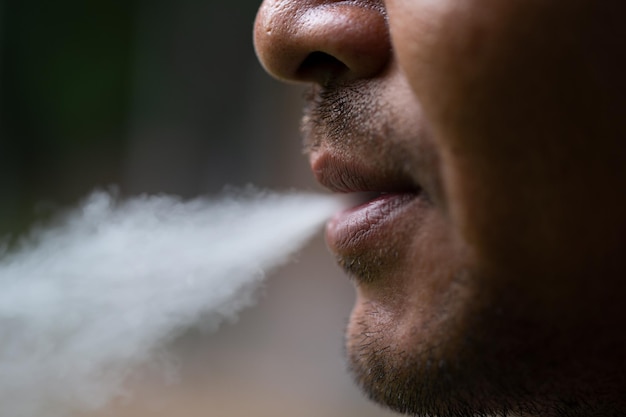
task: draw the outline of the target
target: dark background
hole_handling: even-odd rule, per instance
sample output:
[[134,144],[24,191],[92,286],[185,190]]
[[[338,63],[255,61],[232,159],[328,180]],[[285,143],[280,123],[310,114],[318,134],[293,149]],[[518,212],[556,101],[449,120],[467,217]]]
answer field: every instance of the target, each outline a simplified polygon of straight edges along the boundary
[[39,216],[49,208],[70,206],[94,189],[117,185],[123,194],[166,192],[188,197],[218,191],[225,185],[255,184],[270,187],[297,186],[285,172],[285,159],[299,159],[297,128],[297,106],[289,105],[297,95],[266,75],[256,60],[252,44],[252,25],[259,1],[129,0],[0,0],[0,235],[22,232],[39,210]]

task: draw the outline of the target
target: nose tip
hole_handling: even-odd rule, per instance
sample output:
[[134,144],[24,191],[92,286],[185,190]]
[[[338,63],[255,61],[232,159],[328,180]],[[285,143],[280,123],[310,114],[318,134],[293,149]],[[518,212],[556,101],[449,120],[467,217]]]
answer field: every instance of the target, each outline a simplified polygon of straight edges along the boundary
[[257,15],[254,32],[254,41],[257,54],[263,66],[270,74],[279,79],[297,82],[314,82],[324,85],[331,81],[360,79],[373,77],[386,65],[391,54],[391,49],[386,19],[383,8],[364,5],[360,2],[344,2],[313,0],[266,0],[262,5]]

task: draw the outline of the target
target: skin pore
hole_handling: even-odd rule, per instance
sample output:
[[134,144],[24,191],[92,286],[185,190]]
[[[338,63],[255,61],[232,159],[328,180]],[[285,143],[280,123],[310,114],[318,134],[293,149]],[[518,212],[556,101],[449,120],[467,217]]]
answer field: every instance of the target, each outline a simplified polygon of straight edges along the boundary
[[624,415],[626,411],[626,309],[622,300],[626,287],[626,264],[622,260],[626,244],[626,114],[626,27],[620,21],[626,10],[620,1],[562,0],[386,0],[264,0],[255,24],[255,43],[261,63],[276,78],[313,84],[303,120],[303,131],[313,173],[331,191],[345,193],[367,192],[366,204],[332,219],[326,234],[330,249],[356,285],[357,298],[347,330],[347,353],[354,378],[371,398],[405,414],[444,416],[496,415],[553,416]]

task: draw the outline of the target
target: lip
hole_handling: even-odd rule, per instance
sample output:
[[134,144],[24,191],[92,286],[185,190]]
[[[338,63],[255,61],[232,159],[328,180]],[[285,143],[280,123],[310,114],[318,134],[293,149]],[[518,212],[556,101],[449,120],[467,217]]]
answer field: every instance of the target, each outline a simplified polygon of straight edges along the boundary
[[325,187],[334,192],[343,193],[357,193],[361,192],[372,193],[390,193],[417,192],[421,189],[410,177],[399,170],[379,167],[372,163],[348,162],[344,158],[335,156],[326,151],[320,151],[311,155],[311,168],[318,182]]
[[386,251],[382,248],[391,248],[395,239],[404,232],[403,228],[414,209],[420,205],[421,188],[407,175],[390,164],[385,167],[377,166],[373,160],[367,165],[356,162],[347,162],[344,158],[335,156],[326,151],[322,151],[311,156],[311,167],[318,181],[332,191],[349,195],[355,202],[352,207],[336,213],[328,222],[326,228],[326,239],[330,248],[338,257],[341,264],[352,272],[349,267],[353,262],[370,258],[373,253],[380,254]]
[[384,193],[357,206],[339,212],[330,219],[326,227],[326,238],[329,245],[334,252],[340,255],[356,254],[365,252],[377,247],[383,242],[389,241],[396,233],[397,220],[414,204],[420,193],[413,192]]

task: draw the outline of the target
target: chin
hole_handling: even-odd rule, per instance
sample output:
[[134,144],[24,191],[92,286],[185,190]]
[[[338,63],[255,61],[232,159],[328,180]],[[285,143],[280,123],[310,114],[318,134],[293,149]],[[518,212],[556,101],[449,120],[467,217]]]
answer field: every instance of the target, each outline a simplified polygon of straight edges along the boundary
[[356,383],[370,399],[400,413],[419,416],[456,416],[497,414],[486,399],[485,388],[480,386],[481,375],[472,375],[468,370],[469,361],[476,362],[476,358],[468,348],[468,341],[459,325],[460,312],[451,312],[463,308],[450,305],[453,295],[445,301],[445,307],[428,305],[427,299],[421,307],[405,299],[404,295],[371,297],[371,290],[357,289],[358,296],[346,330],[346,351],[350,371]]
[[542,323],[518,312],[527,310],[522,306],[530,302],[514,292],[481,296],[471,290],[473,282],[482,281],[466,270],[457,273],[455,290],[450,290],[447,297],[431,300],[408,300],[405,290],[381,295],[380,289],[373,291],[370,283],[357,284],[357,299],[346,331],[346,351],[349,369],[356,383],[370,399],[393,410],[407,415],[441,417],[482,416],[535,416],[550,417],[579,416],[625,416],[626,405],[619,390],[626,382],[621,370],[622,345],[610,346],[594,343],[590,331],[578,332],[576,339],[571,336],[577,332],[566,328],[561,333],[548,316]]

